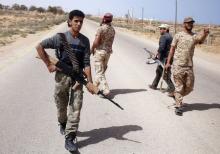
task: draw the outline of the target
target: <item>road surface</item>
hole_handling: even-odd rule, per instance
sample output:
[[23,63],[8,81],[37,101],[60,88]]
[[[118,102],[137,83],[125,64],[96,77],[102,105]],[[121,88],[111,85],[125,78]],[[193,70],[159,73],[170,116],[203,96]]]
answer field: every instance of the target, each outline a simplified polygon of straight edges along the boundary
[[[163,93],[149,89],[148,86],[152,81],[155,75],[156,65],[146,65],[146,55],[143,47],[156,52],[157,46],[157,42],[153,42],[136,35],[130,33],[126,33],[121,29],[117,29],[117,34],[115,40],[112,54],[106,76],[110,86],[113,99],[126,109],[122,111],[106,100],[90,94],[85,90],[84,102],[81,114],[81,118],[78,136],[78,140],[79,150],[81,154],[154,154],[162,153],[185,154],[216,154],[220,153],[220,99],[219,94],[220,84],[220,80],[219,62],[215,63],[207,61],[197,54],[194,58],[195,64],[195,73],[196,79],[194,91],[188,96],[183,101],[189,105],[182,117],[175,116],[173,106],[174,101]],[[44,64],[39,60],[35,59],[36,52],[34,48],[39,41],[58,32],[67,30],[66,24],[63,24],[46,33],[26,39],[17,44],[11,44],[12,48],[4,48],[1,50],[11,49],[9,54],[2,54],[0,64],[0,154],[68,154],[64,147],[64,136],[59,134],[59,129],[56,118],[56,108],[53,101],[54,79],[54,74],[48,73]],[[93,41],[98,24],[91,21],[85,21],[83,26],[82,33],[88,36],[91,42]],[[92,68],[94,72],[94,64]]]

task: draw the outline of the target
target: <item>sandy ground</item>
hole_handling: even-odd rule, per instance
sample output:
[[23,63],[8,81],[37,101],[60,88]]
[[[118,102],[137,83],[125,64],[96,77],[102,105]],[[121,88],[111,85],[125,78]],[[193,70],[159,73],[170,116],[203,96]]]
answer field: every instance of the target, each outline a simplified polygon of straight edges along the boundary
[[43,38],[46,38],[52,34],[55,34],[56,31],[60,31],[66,23],[63,23],[63,24],[56,26],[53,27],[49,30],[40,32],[36,34],[30,34],[25,38],[19,38],[14,42],[0,48],[0,70],[4,69],[6,67],[12,63],[14,63],[17,59],[21,58],[25,55],[29,53]]

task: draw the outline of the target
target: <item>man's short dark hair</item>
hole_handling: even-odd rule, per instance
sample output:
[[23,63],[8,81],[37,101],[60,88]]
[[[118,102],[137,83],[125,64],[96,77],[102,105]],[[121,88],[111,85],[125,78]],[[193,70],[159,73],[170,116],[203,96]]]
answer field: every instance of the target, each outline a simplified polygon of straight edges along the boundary
[[69,20],[72,20],[74,16],[80,17],[84,18],[85,16],[85,15],[82,11],[78,10],[72,10],[69,14]]

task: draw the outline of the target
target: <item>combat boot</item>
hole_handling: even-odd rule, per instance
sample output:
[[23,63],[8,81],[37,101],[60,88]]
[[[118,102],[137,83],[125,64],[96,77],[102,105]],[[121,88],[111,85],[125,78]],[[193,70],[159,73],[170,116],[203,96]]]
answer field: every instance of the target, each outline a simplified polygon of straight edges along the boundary
[[150,88],[154,90],[157,90],[157,87],[152,85],[148,85],[149,87]]
[[71,133],[65,136],[65,146],[66,150],[67,150],[71,152],[76,152],[77,151],[76,138],[76,133]]
[[183,115],[183,111],[182,107],[175,107],[175,114],[179,116],[182,116]]
[[60,128],[60,132],[62,136],[63,135],[65,134],[66,123],[61,123],[59,124]]

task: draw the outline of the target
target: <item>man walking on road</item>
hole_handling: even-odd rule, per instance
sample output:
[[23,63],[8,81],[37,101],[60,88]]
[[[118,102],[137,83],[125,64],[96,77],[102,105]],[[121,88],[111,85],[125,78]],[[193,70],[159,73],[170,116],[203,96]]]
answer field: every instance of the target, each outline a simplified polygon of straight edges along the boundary
[[[171,43],[172,41],[172,37],[169,32],[169,26],[166,24],[162,24],[159,26],[161,37],[160,35],[159,45],[158,54],[157,52],[156,58],[160,60],[162,64],[165,64],[170,48]],[[174,88],[175,90],[174,85],[171,79],[171,69],[169,68],[163,73],[163,66],[159,65],[158,64],[156,71],[156,77],[154,79],[152,84],[148,86],[151,87],[149,88],[156,90],[159,82],[161,78],[162,77],[166,82],[168,86],[167,91],[169,96],[173,96]]]
[[167,62],[165,68],[168,69],[171,65],[171,60],[173,56],[173,76],[175,84],[175,90],[174,94],[176,103],[175,110],[176,114],[181,116],[183,111],[182,107],[183,103],[183,97],[187,95],[193,90],[194,84],[193,60],[193,59],[195,44],[201,43],[203,42],[209,33],[209,29],[207,28],[204,29],[202,34],[201,35],[197,35],[194,33],[192,31],[194,24],[195,21],[190,17],[188,17],[184,19],[183,28],[184,26],[184,31],[180,32],[175,35],[171,45],[171,47]]
[[[72,79],[58,70],[55,65],[50,62],[48,58],[48,54],[44,50],[50,48],[60,50],[58,58],[64,63],[72,67],[71,59],[68,56],[67,52],[63,48],[63,44],[61,36],[58,34],[50,38],[44,40],[37,46],[37,50],[39,55],[46,65],[50,73],[56,71],[55,78],[55,92],[54,96],[56,105],[57,107],[57,111],[58,121],[60,125],[60,130],[61,134],[65,135],[65,148],[72,152],[77,150],[76,142],[76,138],[80,117],[80,112],[82,107],[83,99],[83,85],[79,84],[73,88],[71,87],[77,82]],[[74,10],[69,13],[68,26],[70,29],[66,32],[62,34],[64,34],[69,45],[74,51],[79,62],[79,68],[80,72],[84,71],[87,77],[88,82],[92,82],[91,70],[90,65],[90,43],[88,38],[82,34],[80,32],[83,22],[85,16],[83,12],[79,10]],[[67,106],[68,108],[68,116],[67,113]]]
[[112,53],[112,46],[114,39],[115,35],[115,31],[111,24],[113,17],[114,16],[110,13],[106,13],[103,18],[101,25],[98,29],[96,35],[95,39],[92,46],[91,51],[94,56],[95,64],[95,76],[94,85],[100,88],[98,89],[102,91],[103,91],[104,94],[107,95],[111,92],[110,91],[108,84],[106,80],[105,74],[110,56]]

